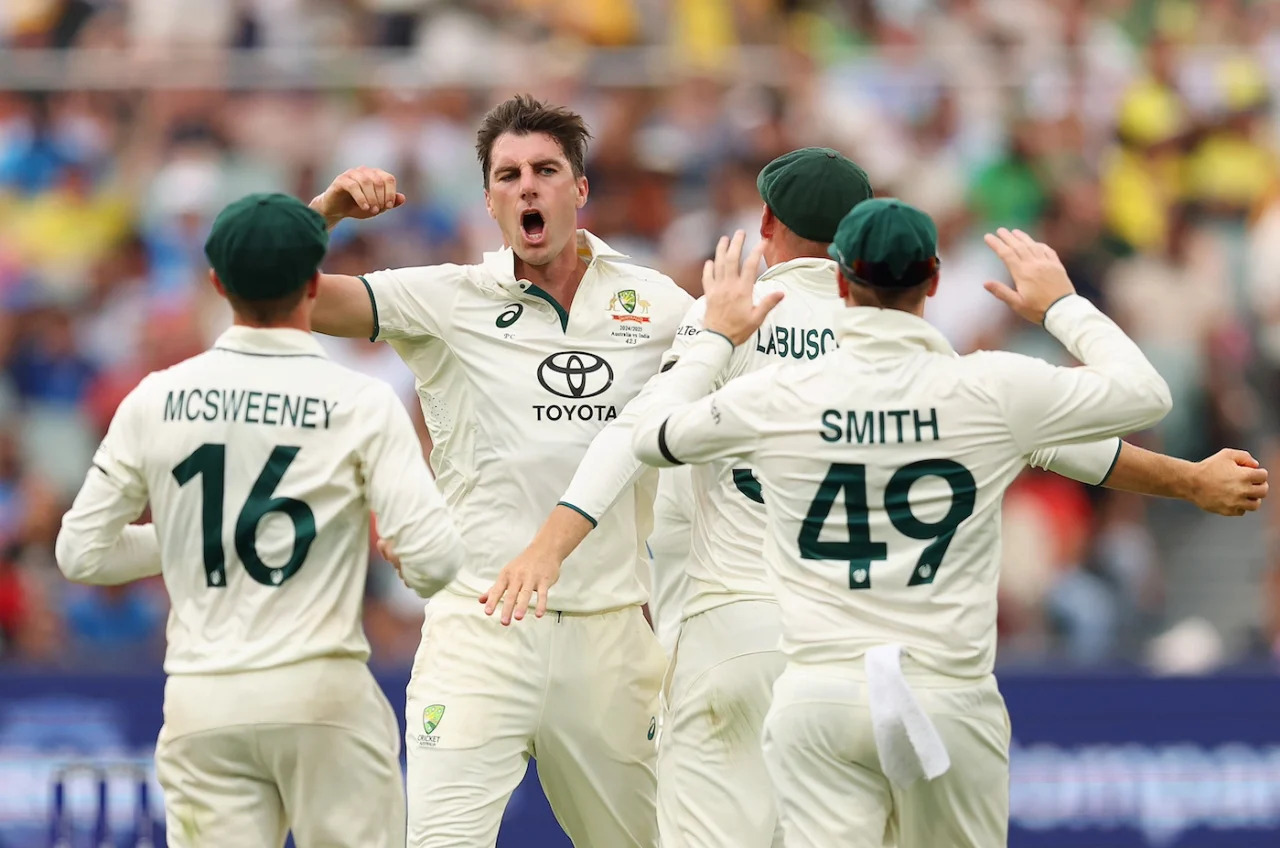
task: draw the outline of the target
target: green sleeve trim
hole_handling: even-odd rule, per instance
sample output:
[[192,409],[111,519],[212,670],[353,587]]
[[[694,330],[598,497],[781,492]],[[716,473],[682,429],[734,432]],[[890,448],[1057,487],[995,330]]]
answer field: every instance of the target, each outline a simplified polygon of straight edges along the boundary
[[380,325],[377,305],[375,297],[371,286],[365,277],[362,275],[357,277],[365,286],[371,305],[373,319],[372,323],[373,331],[369,339],[370,342],[376,342],[380,331]]
[[1105,486],[1116,466],[1118,462],[1124,443],[1122,439],[1118,439],[1118,444],[1116,453],[1106,473],[1097,485],[1100,486]]
[[725,340],[729,344],[731,348],[736,348],[736,346],[732,340],[726,335],[715,330],[709,329],[702,329],[701,333],[708,333],[719,337]]
[[563,501],[559,501],[557,505],[565,507],[579,514],[591,523],[593,529],[598,526],[597,520],[578,507],[570,503]]
[[1055,300],[1046,308],[1042,322],[1042,326],[1046,326],[1047,320],[1050,313],[1053,308],[1064,300],[1073,296],[1076,293],[1072,293],[1063,295]]
[[567,312],[559,302],[544,290],[535,285],[530,284],[526,290],[526,293],[540,298],[550,304],[555,310],[560,320],[562,327],[562,331],[567,332],[567,325],[569,317]]

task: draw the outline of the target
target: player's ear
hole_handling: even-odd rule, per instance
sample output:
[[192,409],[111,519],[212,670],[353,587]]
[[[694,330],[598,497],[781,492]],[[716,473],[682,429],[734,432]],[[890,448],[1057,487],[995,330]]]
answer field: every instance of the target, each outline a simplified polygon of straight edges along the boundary
[[767,204],[763,208],[760,229],[760,236],[762,240],[767,240],[773,238],[776,228],[777,219]]
[[925,297],[933,297],[937,292],[940,280],[940,273],[935,272],[928,285],[928,289]]
[[223,297],[226,297],[226,290],[214,270],[210,269],[208,273],[208,277],[210,282],[218,294]]
[[584,207],[587,201],[589,193],[589,186],[587,178],[584,174],[576,180],[577,194],[576,208],[580,209]]
[[317,298],[319,285],[320,273],[318,270],[306,284],[305,298],[309,300],[313,300]]
[[486,209],[491,219],[496,220],[496,215],[493,208],[490,190],[485,187],[484,194]]
[[842,300],[847,300],[849,296],[849,284],[847,280],[843,275],[842,271],[838,267],[836,272],[838,292]]

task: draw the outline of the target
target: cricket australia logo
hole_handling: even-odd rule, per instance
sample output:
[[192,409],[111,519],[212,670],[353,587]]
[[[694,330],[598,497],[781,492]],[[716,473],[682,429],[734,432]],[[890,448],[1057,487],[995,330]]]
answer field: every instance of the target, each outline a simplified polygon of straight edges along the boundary
[[637,293],[633,288],[616,292],[609,302],[608,309],[615,321],[624,322],[632,322],[641,324],[650,322],[649,311],[651,305],[649,301],[638,298]]
[[423,727],[424,733],[417,737],[418,744],[425,747],[434,747],[438,744],[439,736],[433,734],[442,720],[445,710],[445,706],[441,704],[432,704],[423,709]]

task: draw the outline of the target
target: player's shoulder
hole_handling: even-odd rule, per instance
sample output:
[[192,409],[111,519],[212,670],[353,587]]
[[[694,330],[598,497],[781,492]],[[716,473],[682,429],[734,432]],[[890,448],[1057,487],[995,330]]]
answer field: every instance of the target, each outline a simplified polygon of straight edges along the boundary
[[642,288],[645,299],[661,298],[664,302],[686,308],[693,300],[692,296],[667,275],[653,268],[634,262],[630,257],[611,248],[602,240],[587,231],[585,237],[592,250],[593,256],[598,269],[605,276],[613,278],[618,282],[637,289],[638,293]]
[[359,275],[366,283],[376,284],[382,281],[394,281],[402,285],[411,287],[422,286],[436,286],[474,281],[482,276],[482,265],[441,264],[390,268],[369,272]]

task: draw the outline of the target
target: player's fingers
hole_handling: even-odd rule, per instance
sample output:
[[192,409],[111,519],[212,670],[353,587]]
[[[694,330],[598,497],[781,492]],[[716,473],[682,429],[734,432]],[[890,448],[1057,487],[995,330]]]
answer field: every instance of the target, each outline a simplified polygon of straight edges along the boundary
[[1025,258],[1022,244],[1012,231],[1007,228],[1002,227],[997,229],[996,234],[1014,257],[1019,258]]
[[491,589],[480,599],[485,605],[485,611],[487,615],[492,615],[500,602],[508,585],[508,579],[504,572],[497,579]]
[[1016,261],[1016,255],[1008,244],[1001,238],[994,234],[989,233],[984,235],[984,241],[1006,265],[1013,261]]
[[347,192],[361,209],[365,211],[371,210],[372,206],[371,198],[366,195],[362,184],[354,175],[348,175],[340,181],[339,185],[343,190]]
[[397,208],[404,205],[407,201],[406,196],[402,193],[396,193],[394,197],[394,207]]
[[716,284],[715,275],[715,265],[714,260],[709,259],[704,262],[702,279],[704,294],[711,294],[715,289]]
[[526,584],[520,590],[515,601],[513,618],[518,621],[524,618],[531,600],[533,589],[532,585]]
[[783,292],[771,292],[762,297],[759,303],[753,308],[753,323],[759,324],[763,322],[764,318],[782,301],[785,296]]
[[1020,304],[1020,297],[1015,290],[1004,284],[993,281],[984,282],[984,287],[988,292],[1011,308],[1016,310]]
[[745,239],[745,234],[743,230],[739,229],[734,232],[729,244],[725,257],[726,267],[726,272],[734,278],[738,277],[741,267],[741,258],[742,249]]
[[1219,452],[1221,455],[1229,459],[1238,465],[1253,468],[1258,468],[1260,464],[1249,452],[1237,449],[1226,448]]
[[547,611],[548,600],[549,584],[544,580],[539,585],[537,591],[538,600],[535,611],[535,616],[539,618],[543,617]]
[[1037,242],[1027,233],[1019,229],[1013,229],[1012,234],[1023,253],[1029,256],[1035,256],[1043,253],[1041,244]]
[[507,626],[511,621],[514,608],[518,599],[520,581],[516,580],[509,585],[503,604],[501,615],[501,623]]
[[1244,479],[1251,484],[1257,485],[1260,484],[1266,485],[1269,476],[1265,468],[1248,468],[1244,474]]
[[382,170],[382,192],[384,209],[394,208],[397,195],[397,185],[395,176],[388,172]]
[[725,255],[727,251],[730,239],[726,236],[721,236],[717,243],[714,259],[714,272],[717,280],[722,279],[724,275]]

